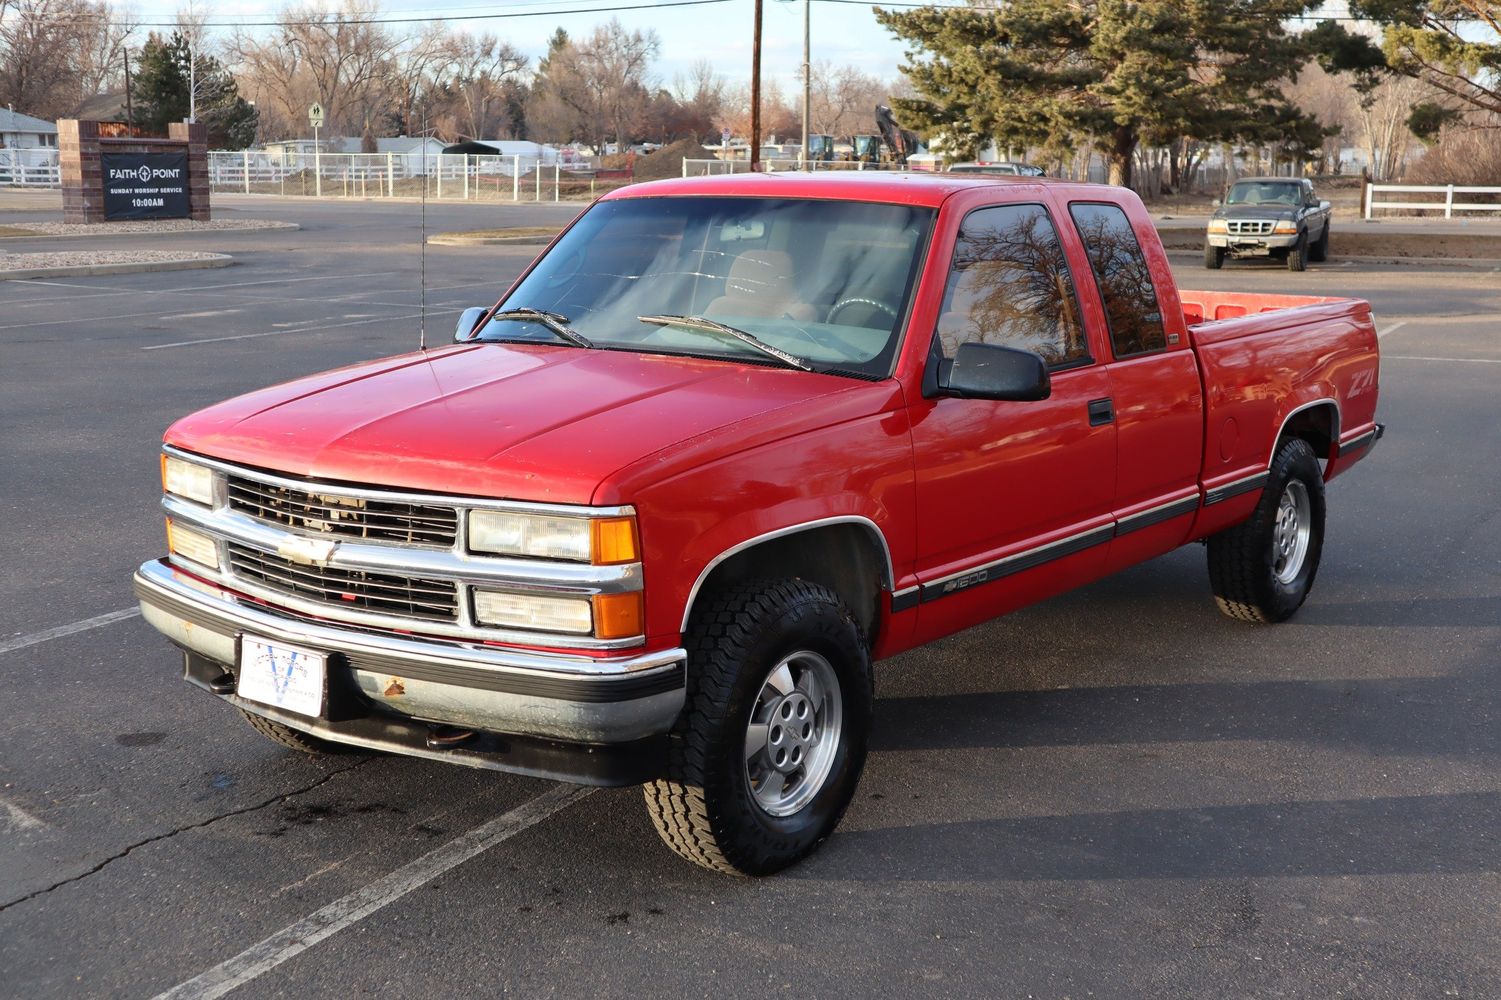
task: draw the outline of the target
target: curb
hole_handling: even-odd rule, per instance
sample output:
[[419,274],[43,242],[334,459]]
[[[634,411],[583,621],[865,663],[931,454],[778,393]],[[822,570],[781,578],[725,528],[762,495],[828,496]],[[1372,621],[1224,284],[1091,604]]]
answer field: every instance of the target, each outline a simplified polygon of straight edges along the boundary
[[284,232],[302,229],[301,225],[294,223],[279,223],[273,226],[241,227],[233,227],[198,230],[152,230],[128,232],[120,231],[102,231],[61,234],[37,233],[25,236],[10,236],[0,237],[0,241],[44,239],[86,239],[106,237],[185,236],[215,235],[223,233],[266,232]]
[[446,236],[439,235],[427,238],[427,243],[434,245],[466,247],[500,245],[547,245],[555,238],[557,234],[534,236],[500,237],[470,237]]
[[101,276],[109,275],[227,267],[234,262],[230,256],[221,254],[210,257],[176,260],[120,263],[6,270],[0,270],[0,281],[55,277]]

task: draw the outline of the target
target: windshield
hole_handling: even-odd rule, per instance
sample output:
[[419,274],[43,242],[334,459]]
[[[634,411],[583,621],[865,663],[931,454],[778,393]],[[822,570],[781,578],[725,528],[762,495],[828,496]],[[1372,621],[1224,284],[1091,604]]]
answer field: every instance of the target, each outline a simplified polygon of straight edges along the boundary
[[1239,182],[1234,185],[1226,199],[1226,205],[1275,205],[1298,206],[1302,200],[1301,184],[1282,182]]
[[552,314],[554,326],[523,314],[492,319],[476,339],[560,342],[554,327],[560,322],[595,347],[778,364],[777,357],[715,326],[729,326],[816,369],[886,378],[897,347],[897,336],[927,239],[933,211],[909,206],[779,198],[662,197],[607,200],[590,209],[501,304],[501,310],[532,310]]

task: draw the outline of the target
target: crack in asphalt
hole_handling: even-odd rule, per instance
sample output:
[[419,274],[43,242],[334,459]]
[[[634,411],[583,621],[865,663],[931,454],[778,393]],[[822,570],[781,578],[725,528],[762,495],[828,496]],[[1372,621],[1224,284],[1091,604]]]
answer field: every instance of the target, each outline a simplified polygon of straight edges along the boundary
[[276,795],[262,802],[215,815],[201,821],[189,824],[140,840],[105,858],[81,873],[71,876],[12,900],[0,904],[0,913],[33,899],[47,894],[63,886],[80,881],[96,874],[112,863],[129,855],[138,849],[192,830],[205,828],[222,820],[250,813],[273,806],[317,789],[338,776],[352,771],[376,758],[369,756],[326,774],[307,786]]

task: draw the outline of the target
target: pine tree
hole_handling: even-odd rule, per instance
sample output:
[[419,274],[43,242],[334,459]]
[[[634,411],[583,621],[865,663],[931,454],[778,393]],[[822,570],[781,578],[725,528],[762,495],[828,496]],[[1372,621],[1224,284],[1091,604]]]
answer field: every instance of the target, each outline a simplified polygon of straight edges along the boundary
[[1133,155],[1140,144],[1164,145],[1184,136],[1212,142],[1249,141],[1299,148],[1319,138],[1317,127],[1282,97],[1281,86],[1313,53],[1312,41],[1287,29],[1288,21],[1318,7],[1318,0],[1010,0],[997,6],[876,11],[879,21],[909,45],[904,70],[920,96],[893,102],[903,125],[942,137],[946,154],[971,157],[990,140],[1014,147],[1040,147],[1057,154],[1088,142],[1107,156],[1112,184],[1130,184]]
[[[175,30],[169,39],[152,32],[138,56],[134,82],[135,100],[135,122],[157,132],[165,132],[170,122],[185,120],[189,116],[190,60],[191,49],[187,37]],[[239,95],[237,83],[217,59],[200,53],[196,58],[197,120],[207,125],[210,148],[231,149],[245,148],[254,142],[258,115],[256,109]]]

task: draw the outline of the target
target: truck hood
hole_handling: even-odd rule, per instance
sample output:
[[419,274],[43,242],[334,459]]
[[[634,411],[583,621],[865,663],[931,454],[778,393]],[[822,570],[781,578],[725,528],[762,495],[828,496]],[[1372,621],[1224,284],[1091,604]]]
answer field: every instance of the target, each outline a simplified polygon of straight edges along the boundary
[[803,428],[820,408],[803,405],[833,395],[864,397],[862,404],[831,407],[844,420],[890,394],[868,392],[876,386],[840,377],[690,358],[536,345],[464,345],[370,362],[257,391],[202,410],[175,423],[164,436],[168,445],[222,460],[323,481],[382,485],[432,492],[574,504],[596,503],[596,489],[614,472],[686,441],[712,439],[718,455],[736,451],[736,441],[711,432],[746,424],[744,446]]

